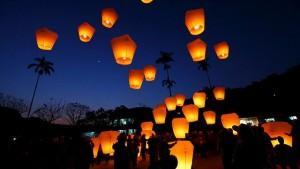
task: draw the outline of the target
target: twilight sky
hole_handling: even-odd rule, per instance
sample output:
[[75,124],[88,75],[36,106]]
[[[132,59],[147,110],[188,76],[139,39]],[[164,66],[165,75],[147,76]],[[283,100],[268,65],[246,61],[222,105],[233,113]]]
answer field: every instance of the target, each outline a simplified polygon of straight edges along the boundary
[[[166,74],[160,65],[155,65],[159,67],[156,82],[144,82],[141,90],[131,90],[128,85],[128,70],[142,68],[148,64],[154,64],[161,50],[174,52],[174,63],[172,63],[171,78],[177,82],[173,93],[182,93],[189,97],[196,91],[207,85],[205,73],[198,71],[197,66],[192,62],[185,44],[199,37],[208,44],[207,55],[211,66],[210,71],[213,85],[223,85],[227,87],[242,87],[249,84],[253,81],[259,80],[272,73],[281,73],[292,66],[300,63],[299,48],[299,38],[300,16],[298,0],[178,0],[155,0],[151,5],[146,5],[137,0],[11,0],[0,0],[0,31],[2,35],[0,39],[0,92],[22,98],[29,102],[31,98],[36,77],[32,70],[26,70],[27,65],[36,57],[44,56],[54,63],[55,73],[49,77],[42,77],[38,89],[35,102],[35,106],[47,101],[51,98],[67,102],[79,102],[95,109],[99,107],[110,108],[121,105],[131,107],[143,105],[152,106],[161,102],[168,94],[168,90],[160,85]],[[128,67],[117,65],[114,61],[109,39],[128,33],[137,42],[137,49],[134,59],[133,64]],[[204,7],[206,14],[206,31],[199,36],[191,36],[184,25],[184,14],[186,10],[200,7]],[[36,29],[45,26],[55,31],[60,35],[52,52],[42,51],[37,48],[34,33]],[[119,15],[119,20],[112,29],[106,29],[101,25],[100,12],[105,7],[112,7],[116,9]],[[91,42],[86,44],[79,41],[77,31],[78,25],[86,21],[96,28],[96,32]],[[227,40],[231,48],[230,58],[226,61],[218,61],[213,50],[213,46],[216,42]]]

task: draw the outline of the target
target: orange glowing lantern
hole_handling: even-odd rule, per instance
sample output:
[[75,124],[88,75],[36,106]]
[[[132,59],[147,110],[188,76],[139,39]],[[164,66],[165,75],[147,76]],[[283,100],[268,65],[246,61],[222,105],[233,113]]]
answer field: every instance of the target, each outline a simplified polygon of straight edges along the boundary
[[198,120],[198,116],[199,112],[198,113],[198,108],[197,106],[193,104],[188,104],[190,105],[186,105],[182,107],[182,111],[185,117],[188,122],[194,122]]
[[216,120],[216,113],[213,111],[207,111],[203,112],[203,115],[205,119],[207,125],[211,125],[215,124]]
[[154,0],[141,0],[143,3],[148,4],[152,2]]
[[221,121],[224,128],[229,129],[233,127],[234,125],[239,126],[240,124],[240,120],[239,116],[235,113],[229,113],[227,114],[222,114],[221,117]]
[[227,42],[223,41],[224,42],[221,42],[215,45],[214,47],[216,54],[218,58],[218,59],[223,60],[227,59],[229,56],[229,46]]
[[167,108],[168,111],[172,111],[176,110],[176,107],[177,101],[176,97],[167,97],[165,100],[165,104]]
[[204,9],[200,8],[201,9],[195,9],[186,11],[185,16],[185,24],[190,33],[190,34],[194,35],[198,35],[202,33],[205,29],[205,20]]
[[182,94],[178,94],[176,95],[175,96],[177,101],[176,104],[178,106],[183,106],[185,101],[185,96]]
[[131,89],[133,89],[137,90],[141,88],[144,78],[144,75],[142,70],[133,70],[135,69],[129,71],[129,85]]
[[105,131],[101,132],[99,136],[101,148],[104,155],[105,154],[113,155],[114,151],[112,147],[117,141],[117,137],[118,137],[120,133],[117,131]]
[[149,122],[142,122],[141,125],[141,129],[144,130],[152,130],[153,128],[153,122],[147,121]]
[[204,92],[195,92],[193,95],[193,101],[196,106],[198,106],[198,108],[203,108],[205,107],[206,99],[206,93]]
[[112,28],[118,19],[118,15],[116,11],[114,10],[116,9],[110,8],[105,8],[107,9],[103,9],[101,14],[102,18],[102,25],[107,28]]
[[146,81],[154,81],[155,80],[156,72],[156,68],[154,66],[150,65],[149,65],[145,67],[144,70],[144,74]]
[[155,135],[155,132],[151,130],[142,130],[141,132],[141,136],[144,135],[145,135],[145,139],[149,139],[152,135]]
[[112,48],[115,60],[117,64],[124,65],[129,65],[131,64],[137,47],[135,43],[131,38],[129,35],[122,35],[122,36],[114,38],[111,41]]
[[153,114],[155,121],[156,124],[164,124],[165,122],[166,117],[167,113],[166,106],[163,104],[159,104],[161,105],[157,105],[153,110]]
[[47,28],[40,28],[35,32],[37,45],[39,49],[44,50],[52,50],[52,49],[55,44],[58,37],[58,34],[55,32]]
[[224,100],[225,98],[225,88],[223,87],[215,87],[213,90],[214,95],[217,101],[218,100]]
[[205,60],[206,56],[206,47],[207,47],[206,43],[202,41],[202,40],[198,38],[198,39],[195,40],[187,44],[187,47],[190,55],[193,61],[196,62]]
[[177,169],[191,169],[193,160],[193,152],[194,148],[193,144],[189,141],[185,141],[179,140],[181,141],[177,141],[177,143],[171,148],[170,153],[172,155],[176,156],[176,157],[178,161]]
[[[284,143],[290,146],[292,146],[292,136],[289,136],[285,134],[287,133],[291,133],[292,127],[292,125],[287,122],[277,121],[279,122],[270,122],[262,124],[262,128],[263,127],[265,132],[272,138],[274,138],[280,136],[284,139]],[[275,146],[279,144],[278,140],[276,139],[271,141],[273,146]]]
[[78,32],[79,38],[82,42],[89,42],[92,38],[95,31],[95,28],[88,23],[86,22],[82,23],[78,28]]
[[92,138],[91,139],[91,140],[93,144],[93,154],[94,158],[97,158],[98,152],[99,151],[100,141],[99,137],[94,137]]
[[188,121],[184,118],[175,118],[172,120],[172,124],[173,132],[176,138],[185,138],[187,133],[189,132],[189,125]]

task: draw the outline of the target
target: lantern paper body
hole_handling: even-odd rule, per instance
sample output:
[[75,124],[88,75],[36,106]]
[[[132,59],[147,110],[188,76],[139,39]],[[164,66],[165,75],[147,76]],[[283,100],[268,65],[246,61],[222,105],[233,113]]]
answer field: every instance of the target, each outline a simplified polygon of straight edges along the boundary
[[150,132],[153,128],[153,123],[149,121],[150,122],[142,122],[141,125],[141,129],[144,130],[150,130]]
[[193,101],[196,106],[198,106],[198,108],[203,108],[205,107],[206,99],[206,93],[204,92],[195,92],[193,96]]
[[183,106],[185,101],[185,96],[182,94],[178,94],[176,95],[175,96],[177,101],[176,104],[178,106]]
[[156,124],[164,124],[165,122],[166,117],[167,113],[166,106],[163,104],[156,106],[153,110],[153,114],[155,121]]
[[107,28],[112,28],[118,19],[118,15],[116,11],[114,10],[116,9],[110,8],[105,8],[107,9],[103,9],[101,14],[102,20],[102,25]]
[[177,160],[178,160],[178,164],[176,169],[191,169],[192,165],[193,157],[193,152],[194,148],[193,144],[189,141],[177,141],[177,143],[171,148],[170,153],[172,155],[176,156]]
[[216,113],[213,111],[207,111],[203,112],[203,115],[205,119],[207,125],[211,125],[215,124],[216,120]]
[[117,137],[118,137],[120,133],[117,131],[105,131],[101,132],[99,136],[101,148],[104,155],[105,154],[113,155],[114,151],[112,147],[117,141]]
[[202,9],[198,9],[188,10],[185,14],[185,24],[191,35],[198,35],[202,33],[205,29],[205,18],[204,9],[200,8]]
[[154,0],[141,0],[143,3],[148,4],[152,2]]
[[90,140],[92,141],[94,146],[93,147],[93,154],[94,158],[96,158],[98,154],[100,144],[100,140],[99,137],[94,137]]
[[205,60],[206,56],[206,47],[207,47],[206,43],[202,41],[202,40],[198,38],[198,39],[195,40],[187,44],[187,47],[190,55],[193,61],[196,62]]
[[199,112],[198,113],[198,108],[197,106],[193,104],[188,104],[190,105],[186,105],[182,107],[182,111],[185,117],[188,122],[194,122],[198,120],[198,116]]
[[145,138],[148,139],[153,135],[155,135],[155,132],[151,130],[142,130],[141,134],[142,135],[140,136],[145,135]]
[[227,42],[223,41],[224,42],[221,42],[215,45],[214,47],[216,54],[218,58],[218,59],[223,60],[227,59],[229,56],[229,46]]
[[117,64],[124,65],[129,65],[131,64],[137,47],[135,43],[131,38],[129,35],[125,35],[118,37],[114,38],[111,40],[111,44],[115,60]]
[[141,88],[144,78],[144,75],[142,70],[130,70],[129,75],[129,85],[131,89],[136,89],[136,90]]
[[150,65],[149,65],[145,67],[144,70],[144,74],[146,81],[154,81],[155,80],[156,72],[156,68],[154,66]]
[[187,133],[189,132],[189,125],[188,121],[184,118],[174,118],[172,121],[172,126],[174,134],[176,138],[185,138]]
[[51,29],[46,28],[42,28],[40,29],[39,29],[35,32],[37,45],[39,49],[44,50],[52,50],[58,37],[58,34],[56,32],[49,30]]
[[240,120],[239,116],[235,113],[230,113],[228,114],[222,114],[221,117],[221,121],[224,128],[229,129],[233,127],[234,125],[239,126],[240,124]]
[[223,87],[215,87],[213,90],[214,95],[217,101],[218,100],[224,100],[225,98],[225,88]]
[[[284,141],[284,143],[290,146],[292,146],[292,136],[289,136],[285,134],[287,133],[291,133],[292,127],[292,125],[287,122],[270,122],[262,124],[262,128],[263,127],[265,132],[272,138],[278,137],[279,136],[283,137]],[[277,140],[272,140],[272,145],[275,146],[279,144],[278,140],[276,139]]]
[[167,97],[165,100],[165,104],[168,110],[168,111],[172,111],[176,110],[176,107],[177,101],[175,97]]
[[95,30],[95,28],[86,22],[85,22],[79,26],[78,29],[79,39],[83,42],[89,42],[92,38],[94,34]]

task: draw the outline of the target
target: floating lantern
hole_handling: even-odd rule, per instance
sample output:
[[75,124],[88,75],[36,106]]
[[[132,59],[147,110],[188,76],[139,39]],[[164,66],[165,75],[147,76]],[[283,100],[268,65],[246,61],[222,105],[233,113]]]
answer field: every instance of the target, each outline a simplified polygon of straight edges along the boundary
[[91,140],[93,144],[93,154],[94,158],[97,158],[98,153],[100,144],[100,139],[98,137],[94,137],[92,138],[91,139]]
[[[291,133],[292,127],[292,125],[287,122],[283,122],[280,121],[276,122],[270,122],[262,124],[262,128],[263,127],[265,132],[272,138],[274,138],[280,136],[284,139],[284,143],[290,146],[292,146],[292,136],[289,136],[285,134],[287,133]],[[279,144],[278,140],[276,139],[271,141],[274,147]]]
[[172,124],[173,132],[176,138],[185,138],[187,133],[189,132],[189,125],[188,121],[184,118],[175,118],[172,120]]
[[141,129],[144,130],[152,130],[153,128],[153,122],[147,121],[149,122],[142,122],[141,125]]
[[211,125],[215,124],[216,120],[216,113],[213,111],[207,111],[203,112],[203,115],[205,119],[207,125]]
[[142,70],[133,70],[135,69],[129,71],[129,85],[131,89],[133,89],[137,90],[141,88],[144,78],[144,75]]
[[88,23],[86,22],[85,22],[81,24],[78,28],[79,39],[83,42],[89,42],[92,38],[95,31],[95,28]]
[[114,10],[116,9],[110,8],[105,8],[107,9],[103,9],[101,14],[102,20],[102,25],[107,28],[112,28],[118,19],[118,15],[116,11]]
[[190,105],[186,105],[182,107],[182,111],[185,117],[188,122],[194,122],[198,120],[198,116],[199,112],[198,113],[198,108],[197,106],[193,104],[188,104]]
[[37,45],[39,49],[44,50],[52,50],[53,46],[54,46],[56,41],[58,37],[58,34],[55,32],[47,28],[40,28],[35,32]]
[[198,106],[198,108],[203,108],[205,107],[206,97],[206,93],[204,92],[195,92],[193,95],[193,101],[196,106]]
[[193,160],[193,152],[194,148],[193,144],[189,141],[185,141],[179,140],[170,150],[170,154],[176,156],[178,163],[177,168],[175,169],[191,169]]
[[225,98],[225,88],[223,87],[215,87],[213,90],[214,95],[217,101],[218,100],[224,100]]
[[143,3],[148,4],[152,2],[154,0],[141,0]]
[[152,135],[155,135],[155,132],[151,130],[142,130],[141,132],[141,136],[144,135],[145,135],[145,139],[149,139]]
[[214,47],[216,54],[218,58],[218,59],[223,60],[227,59],[229,56],[229,46],[227,42],[223,41],[224,42],[221,42],[215,45]]
[[131,64],[137,47],[135,43],[131,38],[129,35],[122,35],[124,36],[117,37],[112,39],[111,42],[113,52],[116,63],[122,65],[129,65]]
[[190,34],[195,35],[200,35],[205,29],[205,20],[204,9],[200,8],[202,9],[195,9],[186,11],[185,16],[185,24],[190,33]]
[[187,47],[190,55],[193,61],[196,62],[205,60],[206,56],[206,47],[207,47],[206,43],[202,41],[202,40],[198,38],[198,39],[195,40],[187,44]]
[[155,80],[156,72],[156,68],[154,66],[150,65],[149,65],[145,67],[144,70],[144,74],[146,81],[154,81]]
[[166,106],[163,104],[159,104],[161,105],[157,105],[153,110],[153,114],[154,118],[156,124],[164,124],[165,122],[166,117],[167,113]]
[[99,136],[100,142],[100,143],[102,150],[103,154],[106,154],[113,155],[114,151],[112,147],[117,141],[117,137],[118,137],[120,133],[117,131],[105,131],[101,132]]
[[177,101],[176,97],[167,97],[165,100],[165,104],[168,110],[168,111],[172,111],[176,110],[176,107]]
[[185,96],[182,94],[178,94],[176,95],[175,96],[177,101],[176,104],[178,106],[183,106],[185,101]]
[[[224,128],[228,129],[232,129],[232,128],[234,125],[239,126],[240,124],[240,120],[239,116],[235,113],[231,113],[227,114],[222,114],[221,117],[221,121]],[[237,134],[235,131],[234,134]]]

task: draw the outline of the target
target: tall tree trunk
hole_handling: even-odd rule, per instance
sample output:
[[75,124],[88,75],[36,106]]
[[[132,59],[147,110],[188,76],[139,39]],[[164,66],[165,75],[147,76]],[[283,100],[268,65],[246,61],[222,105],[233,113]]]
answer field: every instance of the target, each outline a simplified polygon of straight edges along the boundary
[[210,89],[212,89],[212,86],[209,74],[208,70],[204,71],[206,72],[207,77]]
[[[171,88],[172,87],[168,86],[169,94],[170,98],[172,95],[172,93]],[[170,81],[170,77],[168,69],[166,69],[167,73],[167,80]]]
[[28,117],[29,119],[31,111],[33,102],[35,97],[37,87],[39,82],[40,76],[40,74],[38,74],[35,86],[33,94],[30,105],[28,112],[27,118]]

